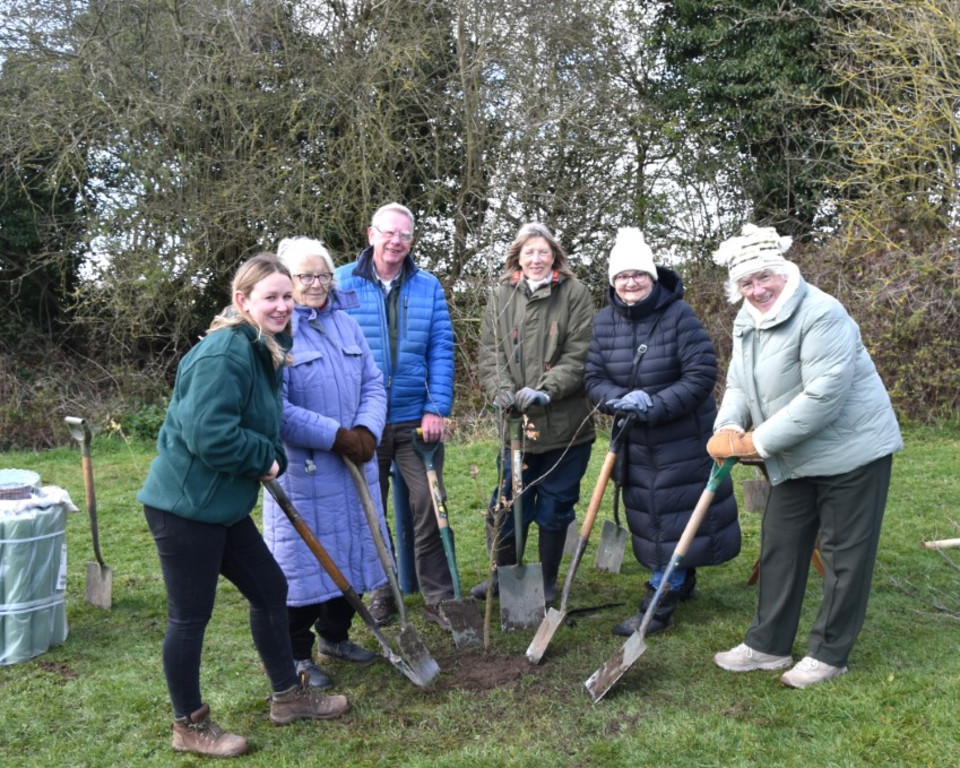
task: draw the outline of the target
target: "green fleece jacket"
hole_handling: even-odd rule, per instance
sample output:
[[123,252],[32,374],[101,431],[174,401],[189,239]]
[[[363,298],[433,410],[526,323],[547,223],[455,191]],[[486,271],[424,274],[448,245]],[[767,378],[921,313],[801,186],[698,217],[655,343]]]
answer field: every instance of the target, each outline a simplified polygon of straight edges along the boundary
[[[287,464],[280,436],[282,416],[282,369],[275,369],[268,350],[252,326],[242,325],[214,331],[201,340],[180,362],[168,410],[158,438],[157,455],[137,499],[144,504],[187,518],[207,523],[231,525],[246,517],[257,503],[260,484],[258,478],[268,472],[275,459],[283,473]],[[276,338],[286,350],[291,346],[289,335]]]

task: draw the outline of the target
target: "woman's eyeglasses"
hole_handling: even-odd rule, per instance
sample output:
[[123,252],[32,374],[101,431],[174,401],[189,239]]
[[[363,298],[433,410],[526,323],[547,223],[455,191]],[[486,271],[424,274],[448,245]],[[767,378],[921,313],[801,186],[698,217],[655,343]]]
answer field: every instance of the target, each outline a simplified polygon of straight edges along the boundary
[[322,273],[309,273],[297,274],[296,277],[300,284],[305,287],[310,287],[316,280],[321,285],[325,286],[330,284],[333,278],[333,274],[328,272]]

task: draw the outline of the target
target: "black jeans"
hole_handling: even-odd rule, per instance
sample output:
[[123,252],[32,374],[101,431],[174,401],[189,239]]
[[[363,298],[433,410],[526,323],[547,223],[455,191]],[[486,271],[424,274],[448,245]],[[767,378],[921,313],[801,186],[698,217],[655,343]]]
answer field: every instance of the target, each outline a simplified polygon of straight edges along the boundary
[[202,706],[199,681],[201,653],[205,629],[212,613],[219,574],[232,582],[250,603],[250,625],[254,643],[262,660],[274,692],[284,691],[298,684],[291,648],[286,604],[287,586],[283,573],[266,546],[252,519],[248,516],[232,526],[215,525],[186,519],[145,505],[145,516],[156,544],[167,594],[168,617],[163,646],[163,666],[175,718],[185,717]]

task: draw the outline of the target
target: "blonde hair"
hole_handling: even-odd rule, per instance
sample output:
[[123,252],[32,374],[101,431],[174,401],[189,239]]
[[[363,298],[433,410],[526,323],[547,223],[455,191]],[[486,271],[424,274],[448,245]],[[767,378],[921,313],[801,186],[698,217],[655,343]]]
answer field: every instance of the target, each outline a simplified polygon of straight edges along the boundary
[[519,258],[520,252],[527,241],[538,237],[546,240],[553,253],[554,259],[552,268],[565,276],[572,277],[573,272],[569,265],[566,254],[549,229],[543,223],[531,222],[521,226],[516,235],[514,240],[508,248],[505,267],[505,275],[509,276],[519,269]]
[[250,258],[239,267],[233,279],[231,287],[231,304],[213,319],[207,333],[244,324],[254,327],[257,331],[257,339],[263,341],[269,352],[275,368],[279,368],[290,363],[293,358],[282,349],[272,334],[265,334],[262,329],[236,301],[237,292],[248,297],[254,288],[260,281],[273,274],[282,273],[292,280],[291,272],[273,253],[261,252]]

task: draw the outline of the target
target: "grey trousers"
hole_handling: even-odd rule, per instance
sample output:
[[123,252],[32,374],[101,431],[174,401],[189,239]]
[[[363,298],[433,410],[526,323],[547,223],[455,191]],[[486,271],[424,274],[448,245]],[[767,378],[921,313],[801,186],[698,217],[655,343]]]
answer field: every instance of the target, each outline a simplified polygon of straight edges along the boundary
[[762,519],[758,606],[755,617],[746,634],[745,644],[756,650],[781,656],[790,655],[798,627],[811,559],[818,533],[824,572],[820,609],[810,633],[807,654],[817,660],[835,666],[844,666],[863,625],[891,473],[892,457],[888,455],[850,472],[833,476],[811,477],[788,481],[773,487]]
[[[414,529],[414,557],[417,580],[426,604],[435,604],[454,597],[452,578],[448,567],[427,481],[425,467],[423,461],[413,448],[411,430],[421,425],[417,422],[405,424],[387,424],[377,449],[378,464],[383,505],[386,511],[389,489],[391,462],[395,462],[407,488]],[[444,447],[440,445],[433,459],[438,478],[442,478]]]

